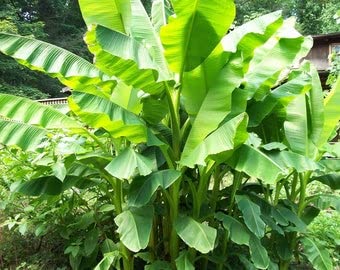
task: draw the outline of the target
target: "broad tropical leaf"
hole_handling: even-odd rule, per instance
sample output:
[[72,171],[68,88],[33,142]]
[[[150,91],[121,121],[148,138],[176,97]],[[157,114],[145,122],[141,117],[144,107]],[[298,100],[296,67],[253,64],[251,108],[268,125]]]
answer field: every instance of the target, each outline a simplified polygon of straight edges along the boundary
[[112,264],[115,264],[113,263],[121,258],[121,256],[118,250],[116,251],[111,252],[104,254],[104,255],[103,259],[100,261],[94,269],[95,270],[108,270],[110,269]]
[[187,159],[198,145],[212,132],[217,129],[219,125],[228,115],[232,109],[232,93],[239,85],[243,77],[242,66],[242,59],[238,56],[233,56],[222,70],[215,82],[207,94],[194,121],[183,151],[181,159]]
[[[237,27],[222,39],[222,45],[218,46],[200,66],[189,72],[185,72],[183,76],[182,94],[184,99],[184,104],[187,111],[190,116],[195,117],[197,114],[207,94],[212,86],[216,83],[216,79],[222,68],[228,61],[230,57],[230,52],[235,53],[238,47],[242,52],[242,56],[251,55],[256,48],[266,42],[275,31],[279,28],[282,23],[282,19],[280,17],[280,12],[276,12],[264,16],[249,22],[242,26]],[[251,56],[243,60],[246,67],[251,58]],[[195,92],[191,90],[195,88]],[[254,42],[255,39],[258,42]]]
[[[249,68],[245,78],[246,84],[245,91],[247,91],[250,98],[254,96],[256,100],[262,100],[263,98],[269,91],[280,79],[281,73],[291,66],[292,62],[294,63],[306,55],[312,46],[312,38],[305,38],[298,33],[291,24],[291,21],[287,20],[279,30],[262,46],[258,48],[249,64]],[[275,58],[275,64],[272,63]]]
[[[111,80],[111,78],[103,73],[92,64],[80,57],[66,50],[50,44],[37,40],[28,37],[24,37],[5,33],[0,33],[0,50],[1,52],[14,58],[20,63],[32,69],[41,71],[59,79],[64,84],[73,89],[81,88],[85,85],[89,85]],[[115,85],[115,79],[111,82]]]
[[[231,158],[226,162],[235,169],[239,171],[244,172],[250,176],[260,179],[269,184],[274,184],[276,180],[280,179],[284,175],[288,174],[288,169],[280,166],[280,165],[258,149],[254,147],[247,145],[243,145],[238,149],[237,149]],[[263,170],[264,167],[267,170]]]
[[205,224],[200,223],[196,221],[190,217],[184,216],[180,216],[175,223],[175,228],[177,233],[184,242],[189,246],[199,251],[204,254],[214,249],[215,240],[217,235],[216,229],[209,226]]
[[151,15],[152,23],[154,27],[156,32],[159,33],[162,26],[166,25],[167,21],[167,17],[165,4],[164,1],[166,0],[156,0],[152,2],[152,6]]
[[235,16],[235,6],[232,0],[215,0],[207,2],[202,0],[177,0],[172,2],[176,15],[169,17],[169,23],[161,29],[161,39],[165,50],[165,54],[171,69],[175,72],[180,73],[184,71],[189,71],[195,68],[205,60],[217,45],[230,26]]
[[306,257],[312,264],[314,269],[319,270],[330,270],[334,269],[332,261],[329,253],[326,248],[323,247],[310,238],[306,237],[302,237],[302,243],[304,248],[303,252],[306,256]]
[[145,177],[138,177],[134,179],[130,187],[128,198],[128,204],[131,206],[139,207],[144,205],[148,203],[156,190],[160,187],[164,189],[168,188],[173,183],[181,176],[180,172],[173,170],[165,170],[161,171],[155,172]]
[[236,200],[238,207],[242,213],[243,215],[244,221],[249,230],[254,233],[257,237],[261,238],[264,236],[265,228],[265,224],[261,218],[261,211],[259,206],[251,201],[247,196],[243,195],[236,195]]
[[330,93],[329,93],[325,99],[324,104],[324,118],[326,119],[319,141],[318,146],[321,147],[329,140],[335,128],[340,120],[340,105],[339,107],[340,101],[340,76],[338,76],[338,78]]
[[193,270],[195,269],[191,262],[190,263],[189,254],[186,252],[181,252],[181,253],[177,259],[176,260],[176,268],[179,270]]
[[269,265],[269,259],[267,251],[262,245],[260,241],[255,235],[251,235],[249,243],[249,247],[251,258],[253,262],[257,269],[267,269]]
[[0,118],[0,144],[11,146],[15,145],[20,147],[23,151],[31,151],[35,149],[41,142],[47,133],[45,129],[21,123],[9,121],[4,120]]
[[340,189],[340,173],[334,173],[330,174],[326,174],[314,177],[310,180],[314,181],[312,180],[318,181],[328,186],[332,189],[335,190]]
[[295,77],[289,80],[276,88],[267,95],[264,100],[253,103],[248,109],[247,111],[250,117],[249,124],[250,127],[254,127],[260,125],[264,118],[268,116],[279,104],[286,107],[291,101],[299,95],[303,94],[311,89],[311,76],[303,72],[299,71],[299,74]]
[[220,212],[219,212],[214,216],[223,223],[223,227],[227,230],[228,230],[230,239],[235,243],[241,245],[247,245],[249,246],[250,235],[248,231],[244,225],[239,221],[232,217],[224,214]]
[[212,133],[187,156],[181,159],[180,163],[184,166],[192,167],[196,164],[200,165],[204,165],[207,158],[221,153],[230,150],[234,149],[246,141],[248,134],[246,130],[248,118],[246,114],[241,114],[228,121],[222,125],[216,130]]
[[149,241],[152,225],[154,210],[152,206],[146,206],[141,208],[135,208],[125,211],[120,214],[115,218],[115,222],[118,227],[117,231],[120,235],[120,239],[127,248],[134,252],[137,252],[142,249],[146,248]]
[[151,94],[161,93],[164,89],[163,83],[158,82],[158,67],[146,47],[129,36],[125,34],[97,25],[99,26],[93,26],[87,34],[85,39],[91,52],[95,55],[95,64],[98,67],[109,75],[118,77],[127,84]]
[[124,9],[126,15],[130,12],[130,9],[128,1],[122,0],[102,0],[99,4],[90,0],[79,0],[79,4],[81,11],[82,15],[87,26],[90,27],[94,24],[98,24],[106,27],[110,29],[125,33],[126,31],[125,25],[121,14]]
[[97,129],[102,128],[109,132],[113,138],[125,137],[134,142],[146,142],[147,132],[145,124],[134,114],[119,106],[105,98],[90,94],[74,91],[72,96],[69,99],[69,103],[71,110],[87,124],[92,127]]
[[40,127],[49,129],[72,128],[79,128],[82,126],[73,119],[60,112],[52,107],[44,105],[40,103],[26,98],[0,93],[0,117],[4,117],[12,120]]
[[153,168],[153,161],[142,155],[136,152],[131,148],[127,148],[123,151],[108,164],[105,168],[111,175],[119,179],[129,179],[134,176],[136,172],[140,175],[148,175],[152,172],[150,168]]

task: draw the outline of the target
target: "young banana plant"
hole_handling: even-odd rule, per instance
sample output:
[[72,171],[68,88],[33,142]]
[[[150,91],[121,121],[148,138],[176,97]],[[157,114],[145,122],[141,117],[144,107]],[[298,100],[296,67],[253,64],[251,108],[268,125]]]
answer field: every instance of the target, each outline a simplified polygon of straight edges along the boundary
[[[109,184],[107,196],[111,198],[115,216],[114,221],[116,230],[110,234],[103,234],[102,243],[117,241],[117,246],[105,249],[96,269],[110,269],[111,265],[125,269],[195,269],[224,269],[232,267],[251,269],[287,269],[300,236],[304,235],[306,225],[303,220],[311,203],[318,208],[319,198],[306,196],[306,187],[313,179],[338,189],[338,162],[330,166],[322,156],[327,152],[338,158],[338,143],[328,145],[339,120],[340,85],[338,81],[325,100],[316,69],[308,62],[300,63],[312,46],[312,39],[300,35],[294,28],[294,20],[283,20],[279,11],[260,17],[241,26],[230,29],[235,17],[235,3],[231,0],[190,0],[153,1],[151,19],[139,0],[105,0],[98,2],[80,0],[79,4],[88,29],[84,39],[94,57],[93,64],[61,48],[30,38],[0,32],[0,51],[14,58],[23,65],[56,78],[73,90],[68,100],[72,115],[66,116],[51,108],[26,99],[0,94],[0,144],[15,145],[27,151],[33,151],[45,136],[54,131],[81,135],[96,144],[96,153],[91,156],[75,152],[77,162],[86,159],[85,165],[93,164],[97,170],[96,176]],[[325,260],[311,259],[320,269],[332,269],[331,262]],[[305,253],[320,251],[305,237]],[[37,182],[33,178],[31,185],[45,181],[43,185],[49,185],[49,177]],[[63,180],[68,178],[70,165],[68,163]],[[274,250],[268,238],[278,247]],[[94,246],[100,244],[97,236]],[[240,252],[232,250],[237,245]]]

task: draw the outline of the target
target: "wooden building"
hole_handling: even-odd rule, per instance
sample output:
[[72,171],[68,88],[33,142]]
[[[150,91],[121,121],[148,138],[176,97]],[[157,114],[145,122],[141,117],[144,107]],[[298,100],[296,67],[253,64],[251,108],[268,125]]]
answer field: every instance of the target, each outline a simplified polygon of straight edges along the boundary
[[313,36],[314,43],[312,48],[306,59],[310,60],[314,64],[318,70],[322,83],[324,88],[326,88],[325,83],[327,79],[329,72],[330,62],[329,55],[333,52],[340,54],[340,32],[335,33],[318,35]]

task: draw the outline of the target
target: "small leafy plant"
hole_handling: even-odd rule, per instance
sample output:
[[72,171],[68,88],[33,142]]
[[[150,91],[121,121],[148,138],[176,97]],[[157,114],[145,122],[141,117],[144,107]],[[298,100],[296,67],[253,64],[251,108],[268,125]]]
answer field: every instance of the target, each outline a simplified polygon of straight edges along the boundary
[[[65,250],[74,269],[96,265],[95,269],[222,269],[288,269],[292,259],[299,263],[301,250],[317,269],[333,269],[328,251],[308,236],[307,225],[325,208],[338,208],[338,197],[326,194],[307,195],[306,188],[314,180],[335,189],[339,189],[339,143],[327,143],[334,136],[340,116],[340,82],[339,78],[325,100],[316,68],[307,61],[300,63],[312,46],[312,39],[300,35],[294,28],[294,20],[282,20],[280,12],[274,12],[251,21],[228,32],[235,16],[235,6],[232,0],[206,1],[171,0],[171,7],[162,0],[153,1],[151,20],[139,0],[94,1],[80,0],[79,4],[88,29],[84,39],[95,59],[93,64],[61,48],[29,38],[0,32],[0,50],[30,68],[57,78],[73,90],[69,100],[70,114],[65,115],[57,110],[23,98],[0,94],[0,142],[5,145],[15,145],[26,151],[38,151],[42,144],[55,150],[42,163],[43,168],[26,180],[16,183],[14,191],[41,198],[58,199],[72,190],[75,195],[92,188],[95,201],[70,228],[84,232],[84,236],[71,243]],[[62,132],[66,137],[57,146],[52,137]]]

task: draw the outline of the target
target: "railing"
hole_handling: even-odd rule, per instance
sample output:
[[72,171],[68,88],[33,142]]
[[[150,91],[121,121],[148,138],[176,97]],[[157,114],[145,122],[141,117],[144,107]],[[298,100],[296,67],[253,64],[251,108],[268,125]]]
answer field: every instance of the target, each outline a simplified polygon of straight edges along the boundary
[[67,99],[66,97],[64,98],[54,98],[46,99],[36,100],[39,102],[45,105],[52,105],[67,104]]

